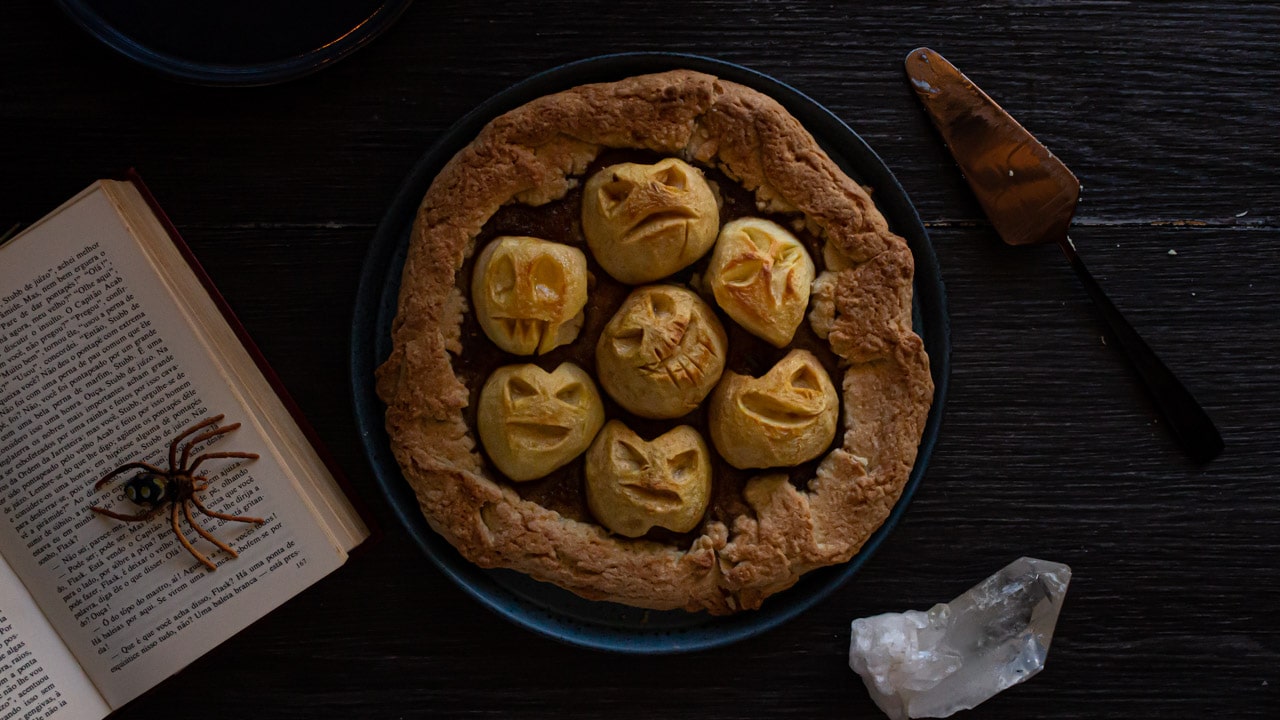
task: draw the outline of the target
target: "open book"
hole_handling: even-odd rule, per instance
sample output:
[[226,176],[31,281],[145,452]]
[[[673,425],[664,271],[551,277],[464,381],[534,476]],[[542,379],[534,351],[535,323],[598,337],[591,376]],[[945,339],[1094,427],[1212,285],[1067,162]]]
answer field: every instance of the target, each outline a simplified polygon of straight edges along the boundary
[[[315,446],[312,435],[175,232],[138,182],[99,181],[0,248],[0,718],[100,718],[137,696],[340,566],[369,532]],[[145,522],[123,522],[89,510],[94,506],[133,516],[146,509],[125,498],[124,488],[137,471],[123,472],[97,492],[94,483],[122,464],[141,461],[168,470],[170,442],[182,429],[221,414],[242,427],[204,440],[191,453],[255,453],[259,458],[210,458],[197,469],[209,484],[196,497],[213,513],[261,518],[262,524],[238,522],[195,512],[193,521],[240,555],[235,559],[178,517],[178,527],[192,546],[218,567],[213,571],[197,560],[174,531],[172,505]]]

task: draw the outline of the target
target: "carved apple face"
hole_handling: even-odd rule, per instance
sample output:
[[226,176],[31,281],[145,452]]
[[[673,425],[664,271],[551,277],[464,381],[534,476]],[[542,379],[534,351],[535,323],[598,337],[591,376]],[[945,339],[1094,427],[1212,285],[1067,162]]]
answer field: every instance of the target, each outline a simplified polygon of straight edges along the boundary
[[596,346],[597,374],[605,391],[627,410],[647,418],[672,418],[681,416],[695,409],[713,388],[723,372],[727,343],[725,331],[710,307],[691,291],[676,286],[660,285],[638,288],[630,294],[603,330]]
[[718,304],[732,318],[750,332],[778,347],[783,347],[790,343],[805,314],[815,273],[812,260],[800,241],[786,229],[770,221],[757,218],[742,218],[726,224],[720,232],[708,270],[708,280]]
[[711,485],[711,466],[707,446],[696,430],[688,425],[680,426],[647,443],[620,421],[612,420],[605,426],[588,452],[585,465],[588,506],[598,521],[612,532],[629,537],[639,537],[655,526],[678,532],[688,532],[696,527],[709,504]]
[[582,326],[587,295],[586,255],[576,248],[535,238],[503,236],[486,246],[475,263],[471,289],[474,308],[481,327],[489,338],[503,350],[516,354],[543,353],[573,340]]
[[583,369],[571,363],[563,363],[549,374],[533,364],[503,366],[495,371],[482,388],[477,411],[477,421],[479,436],[492,463],[514,482],[541,478],[581,454],[590,444],[604,422],[603,404],[591,378]]
[[728,372],[713,394],[709,408],[709,427],[713,442],[727,462],[740,469],[792,466],[817,457],[834,441],[839,409],[839,396],[827,373],[815,356],[806,350],[793,350],[760,379]]
[[629,163],[610,166],[598,172],[589,179],[584,191],[582,217],[584,234],[595,258],[610,275],[622,282],[632,284],[651,282],[672,274],[694,262],[712,246],[720,221],[716,198],[699,170],[675,158],[668,158],[652,165]]

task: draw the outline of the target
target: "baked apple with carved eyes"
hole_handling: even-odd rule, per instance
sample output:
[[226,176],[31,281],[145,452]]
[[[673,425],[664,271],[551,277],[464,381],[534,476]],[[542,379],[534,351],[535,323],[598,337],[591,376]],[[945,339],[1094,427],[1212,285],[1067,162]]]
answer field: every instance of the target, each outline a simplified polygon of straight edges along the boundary
[[707,272],[708,281],[717,302],[730,317],[750,332],[778,347],[784,347],[792,341],[795,331],[804,318],[815,273],[815,266],[804,246],[792,233],[776,223],[761,218],[742,218],[726,224],[720,231]]
[[724,368],[728,337],[713,310],[693,292],[673,285],[656,285],[636,289],[627,297],[601,333],[596,348],[596,369],[601,384],[609,395],[630,412],[643,417],[659,419],[680,417],[697,408],[719,380]]
[[577,365],[565,362],[549,373],[532,364],[510,365],[499,368],[489,378],[481,390],[477,411],[478,434],[489,458],[498,469],[513,481],[526,481],[543,477],[569,462],[587,449],[605,421],[602,401],[589,374]]
[[471,292],[477,318],[486,335],[501,349],[518,355],[542,354],[574,340],[583,324],[588,285],[586,257],[580,249],[532,237],[502,236],[489,243],[477,258],[473,273]]
[[727,462],[740,469],[793,466],[815,458],[830,446],[835,437],[839,408],[839,396],[827,373],[815,356],[806,350],[795,349],[790,352],[762,377],[756,378],[729,372],[717,387],[709,403],[709,429],[714,445]]
[[692,426],[683,425],[647,442],[620,421],[612,419],[599,434],[589,450],[585,460],[586,492],[588,507],[599,522],[612,532],[629,537],[640,537],[655,526],[676,532],[687,532],[697,527],[709,503],[711,488],[711,466],[708,448],[699,433]]
[[582,223],[588,246],[604,270],[619,281],[630,284],[651,282],[675,273],[703,256],[714,244],[719,222],[719,209],[715,195],[699,170],[676,158],[668,158],[651,165],[632,163],[618,164],[602,169],[590,178],[585,186],[582,207]]

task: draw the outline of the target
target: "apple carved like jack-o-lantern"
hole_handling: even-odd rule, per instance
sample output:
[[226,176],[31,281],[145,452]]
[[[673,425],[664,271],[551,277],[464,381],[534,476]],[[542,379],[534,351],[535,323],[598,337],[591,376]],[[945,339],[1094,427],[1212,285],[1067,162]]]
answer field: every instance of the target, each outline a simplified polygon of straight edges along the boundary
[[719,224],[719,211],[716,198],[699,170],[676,158],[668,158],[651,165],[625,163],[604,168],[589,179],[584,190],[582,209],[583,230],[592,253],[604,270],[619,281],[630,284],[651,282],[675,273],[704,255],[714,242]]
[[604,422],[604,411],[601,399],[588,373],[573,363],[563,363],[549,373],[532,364],[503,366],[494,372],[482,387],[477,410],[477,425],[480,438],[492,463],[512,481],[525,481],[543,477],[567,463],[587,449]]
[[727,347],[727,335],[711,308],[690,290],[670,285],[655,285],[636,289],[627,297],[601,333],[596,348],[596,366],[601,385],[623,407],[640,416],[651,418],[675,418],[694,410],[711,391],[723,372]]
[[712,395],[709,407],[709,428],[714,445],[727,462],[740,469],[793,466],[816,457],[829,447],[834,439],[838,419],[839,396],[826,371],[813,353],[798,349],[791,351],[760,379],[728,372]]
[[475,263],[471,291],[474,308],[479,322],[486,335],[503,350],[516,354],[542,354],[574,340],[583,324],[588,282],[585,255],[577,248],[536,238],[503,236],[486,245]]
[[770,221],[757,218],[741,218],[725,225],[719,234],[708,270],[708,281],[718,304],[733,319],[753,334],[778,347],[783,347],[790,343],[805,314],[815,273],[813,261],[799,240],[784,228]]
[[692,426],[680,426],[648,442],[644,440],[620,421],[612,420],[606,425],[588,451],[585,462],[587,504],[597,520],[612,532],[629,537],[639,537],[655,526],[678,532],[688,532],[697,526],[709,503],[711,487],[711,466],[707,445]]

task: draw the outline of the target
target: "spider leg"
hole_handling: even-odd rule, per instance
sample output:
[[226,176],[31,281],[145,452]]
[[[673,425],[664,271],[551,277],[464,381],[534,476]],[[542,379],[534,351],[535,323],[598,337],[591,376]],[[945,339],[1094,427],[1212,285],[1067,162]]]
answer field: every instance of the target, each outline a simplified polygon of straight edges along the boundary
[[190,509],[190,504],[183,501],[182,506],[183,512],[188,523],[200,535],[234,558],[238,558],[238,554],[234,549],[222,542],[195,522]]
[[191,500],[200,512],[208,516],[228,520],[262,525],[266,521],[260,518],[230,515],[210,510],[196,497],[192,495]]
[[175,469],[176,454],[178,445],[181,440],[202,428],[210,425],[214,425],[223,419],[224,415],[220,414],[209,418],[185,429],[172,440],[169,450],[169,468]]
[[187,470],[188,473],[194,473],[197,467],[204,461],[209,459],[226,458],[235,458],[258,459],[260,455],[253,453],[228,451],[230,452],[225,452],[205,453],[197,456]]
[[150,471],[154,473],[164,475],[168,473],[155,466],[144,462],[131,462],[116,468],[108,473],[94,484],[94,491],[102,488],[112,477],[131,469],[142,469]]
[[114,512],[101,507],[93,506],[89,509],[99,514],[119,520],[130,522],[138,522],[148,520],[156,515],[163,509],[163,505],[131,515]]
[[240,427],[240,423],[237,422],[202,433],[191,439],[184,445],[178,467],[181,468],[186,468],[188,459],[193,448],[201,443],[214,437],[234,431]]
[[179,510],[177,503],[173,503],[171,518],[171,522],[172,528],[184,547],[201,563],[211,570],[216,570],[216,566],[195,548],[187,539],[180,529],[178,524]]

